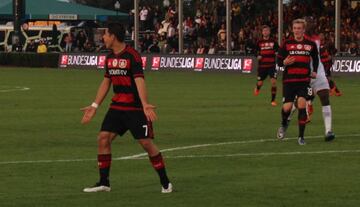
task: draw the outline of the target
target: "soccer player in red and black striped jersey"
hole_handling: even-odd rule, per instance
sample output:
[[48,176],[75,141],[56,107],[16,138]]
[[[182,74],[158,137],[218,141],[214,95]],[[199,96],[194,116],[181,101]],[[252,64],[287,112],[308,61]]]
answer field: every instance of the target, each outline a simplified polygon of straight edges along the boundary
[[341,96],[342,94],[338,87],[337,86],[334,80],[332,80],[331,73],[331,68],[333,64],[332,57],[332,55],[329,50],[325,43],[325,38],[324,34],[321,33],[319,36],[320,40],[320,54],[321,62],[323,63],[326,76],[328,80],[330,88],[330,95],[332,95]]
[[105,76],[98,89],[96,97],[92,104],[82,109],[85,112],[81,122],[84,124],[88,123],[95,116],[97,108],[103,102],[112,84],[114,93],[110,107],[103,121],[98,137],[98,164],[100,177],[99,181],[95,186],[84,189],[84,192],[89,192],[110,191],[109,175],[111,162],[111,144],[117,135],[122,135],[129,130],[133,136],[148,154],[150,161],[160,177],[160,182],[162,186],[161,193],[168,193],[172,192],[172,186],[167,176],[163,158],[158,148],[153,142],[154,135],[151,123],[157,119],[154,106],[148,103],[141,58],[137,51],[124,43],[125,31],[124,27],[120,24],[116,23],[110,23],[103,36],[104,42],[107,48],[113,51],[108,55]]
[[263,82],[268,75],[270,77],[271,85],[271,105],[276,106],[277,104],[275,100],[276,96],[277,87],[276,86],[277,71],[276,70],[276,54],[278,49],[278,45],[276,41],[270,37],[271,32],[269,26],[265,25],[262,28],[262,39],[257,42],[257,57],[259,62],[257,80],[256,86],[254,90],[254,95],[256,96],[258,95],[263,84]]
[[[318,50],[316,45],[314,42],[304,38],[306,23],[304,19],[297,19],[292,22],[292,27],[294,38],[286,40],[280,48],[278,54],[278,63],[280,67],[284,66],[283,79],[283,94],[282,121],[281,126],[278,130],[277,135],[279,139],[284,139],[288,124],[288,119],[295,99],[297,96],[298,118],[299,136],[298,141],[299,145],[305,145],[304,133],[307,118],[306,107],[306,98],[311,89],[309,85],[312,78],[316,78],[316,74],[319,62]],[[313,71],[310,69],[313,68]]]

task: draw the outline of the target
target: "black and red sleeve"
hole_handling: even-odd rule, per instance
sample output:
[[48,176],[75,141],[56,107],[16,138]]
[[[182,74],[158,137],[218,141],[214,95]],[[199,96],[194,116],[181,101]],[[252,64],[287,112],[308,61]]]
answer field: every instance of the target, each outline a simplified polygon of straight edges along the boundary
[[142,60],[140,55],[137,51],[133,50],[131,52],[132,56],[131,61],[131,70],[134,78],[140,77],[144,78],[144,76],[142,64]]
[[319,64],[319,54],[318,49],[316,43],[312,42],[312,46],[311,55],[312,60],[313,72],[317,72]]
[[284,60],[288,55],[288,51],[286,49],[286,42],[284,42],[279,48],[277,56],[277,62],[279,67],[283,67],[284,65],[283,60],[284,62]]

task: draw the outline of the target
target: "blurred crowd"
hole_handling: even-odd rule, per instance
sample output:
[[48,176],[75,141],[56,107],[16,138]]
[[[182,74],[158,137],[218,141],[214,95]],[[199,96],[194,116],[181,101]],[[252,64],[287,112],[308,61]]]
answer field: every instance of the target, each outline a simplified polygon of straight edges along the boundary
[[[184,0],[184,16],[183,20],[184,54],[213,54],[226,53],[226,0],[200,0],[188,1]],[[231,50],[237,54],[250,55],[254,53],[257,40],[261,37],[261,26],[268,25],[272,30],[272,38],[277,39],[278,16],[276,0],[233,0],[231,4]],[[179,25],[177,8],[167,0],[165,0],[163,5],[150,4],[145,0],[139,9],[140,29],[140,49],[142,53],[167,53],[172,54],[178,52]],[[316,33],[324,35],[327,48],[335,48],[335,0],[323,0],[319,1],[305,0],[284,0],[284,32],[283,37],[288,39],[291,35],[290,25],[293,19],[312,16],[317,24]],[[340,52],[346,53],[350,55],[360,55],[360,1],[352,5],[350,0],[342,0],[341,11],[341,43]],[[76,30],[63,35],[60,41],[60,48],[66,52],[95,52],[103,49],[102,34],[95,36],[84,30]],[[50,39],[31,40],[27,44],[26,51],[41,53],[56,50],[59,42],[55,36]],[[128,40],[134,40],[134,11],[130,11],[128,22]],[[12,48],[13,51],[24,51],[24,46],[15,44]]]
[[[194,15],[184,15],[183,27],[184,39],[184,53],[189,54],[211,54],[224,52],[226,48],[226,5],[224,0],[195,0],[194,2],[196,11]],[[273,38],[277,38],[277,26],[278,22],[277,5],[270,1],[240,0],[233,0],[231,7],[231,23],[232,27],[231,38],[231,50],[239,54],[253,54],[256,42],[260,37],[261,26],[265,24],[272,28]],[[161,9],[156,5],[143,5],[140,9],[140,29],[142,32],[140,44],[142,52],[155,53],[176,53],[178,50],[178,32],[179,24],[177,16],[177,8],[172,4]],[[284,32],[283,37],[288,38],[291,34],[290,22],[294,19],[309,16],[314,17],[317,24],[317,34],[323,33],[330,48],[334,48],[335,40],[335,0],[316,1],[296,0],[291,0],[284,5]],[[360,55],[360,1],[352,8],[349,0],[342,0],[341,13],[341,51],[353,55]],[[129,25],[129,33],[133,32],[133,25]]]

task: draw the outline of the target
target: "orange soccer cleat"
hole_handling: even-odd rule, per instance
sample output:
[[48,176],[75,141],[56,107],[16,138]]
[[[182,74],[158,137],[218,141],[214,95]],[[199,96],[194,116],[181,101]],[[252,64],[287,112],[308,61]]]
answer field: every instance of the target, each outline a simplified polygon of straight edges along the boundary
[[277,107],[277,102],[276,101],[272,101],[271,104],[271,105],[275,107],[276,105]]
[[254,88],[254,96],[258,96],[260,92],[261,91],[256,88]]

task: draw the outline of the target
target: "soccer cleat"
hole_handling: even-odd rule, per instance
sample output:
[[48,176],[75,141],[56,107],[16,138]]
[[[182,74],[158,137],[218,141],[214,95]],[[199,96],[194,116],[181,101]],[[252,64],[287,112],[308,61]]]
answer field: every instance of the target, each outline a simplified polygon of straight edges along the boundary
[[306,145],[306,143],[304,137],[299,137],[298,140],[298,144],[301,145]]
[[273,106],[277,106],[277,102],[276,101],[272,101],[271,104]]
[[256,88],[254,88],[254,96],[258,96],[260,92],[261,91]]
[[277,132],[277,138],[281,140],[283,140],[285,137],[286,131],[288,126],[283,126],[279,127],[279,128]]
[[84,187],[83,192],[89,193],[94,192],[110,192],[111,190],[110,186],[108,185],[104,185],[99,182],[97,183],[92,187],[85,188]]
[[328,142],[329,142],[335,139],[335,134],[331,131],[327,132],[327,134],[325,136],[325,141]]
[[171,183],[169,183],[168,186],[168,188],[164,189],[166,188],[162,187],[161,192],[162,193],[171,193],[173,191],[173,187]]
[[334,96],[336,94],[335,87],[331,89],[330,90],[330,96]]
[[339,92],[337,92],[336,91],[335,96],[342,96],[342,94],[339,90]]

